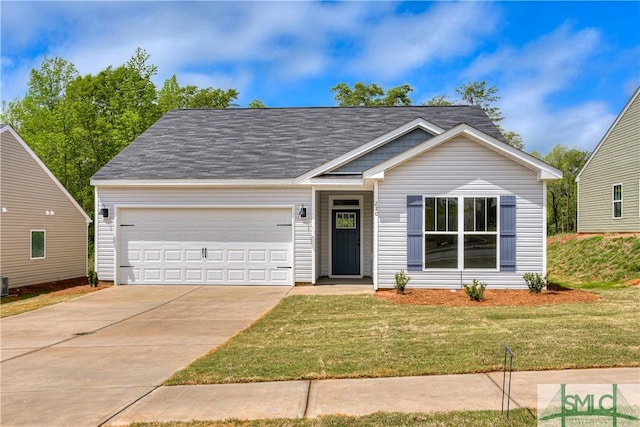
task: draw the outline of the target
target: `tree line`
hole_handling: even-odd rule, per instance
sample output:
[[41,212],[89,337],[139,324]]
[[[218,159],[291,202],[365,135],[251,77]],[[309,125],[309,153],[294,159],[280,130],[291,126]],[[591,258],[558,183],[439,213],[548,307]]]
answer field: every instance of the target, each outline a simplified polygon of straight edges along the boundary
[[[73,64],[59,57],[45,59],[39,69],[31,70],[26,95],[9,102],[2,101],[1,122],[12,126],[67,189],[89,215],[93,215],[93,191],[89,183],[90,177],[169,110],[180,108],[237,108],[238,91],[234,89],[202,88],[191,85],[181,86],[175,74],[166,80],[159,90],[151,80],[157,73],[157,67],[149,63],[150,55],[142,49],[137,49],[134,55],[124,64],[115,68],[110,66],[96,74],[80,75]],[[586,160],[588,153],[557,144],[547,155],[530,153],[564,171],[564,178],[548,184],[548,221],[550,233],[576,231],[576,190],[575,177]],[[504,118],[496,103],[500,98],[498,89],[484,81],[476,81],[460,85],[456,90],[457,100],[446,94],[435,96],[422,105],[436,106],[466,104],[480,106],[494,122],[509,144],[524,151],[524,142],[518,133],[503,129],[500,123]],[[385,89],[378,84],[357,82],[352,86],[342,81],[330,89],[338,106],[405,106],[414,105],[410,95],[414,89],[407,84]],[[267,108],[261,100],[255,99],[247,105],[251,108]]]

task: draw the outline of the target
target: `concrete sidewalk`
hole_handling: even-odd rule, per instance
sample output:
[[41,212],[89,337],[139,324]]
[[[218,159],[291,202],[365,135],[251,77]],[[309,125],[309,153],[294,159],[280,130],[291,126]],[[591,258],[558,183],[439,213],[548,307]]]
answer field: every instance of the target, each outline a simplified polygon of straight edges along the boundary
[[[453,375],[436,376],[298,381],[259,383],[160,387],[109,421],[106,425],[121,426],[137,422],[242,419],[292,418],[313,417],[332,414],[360,416],[382,411],[389,412],[422,412],[476,410],[501,410],[503,372],[483,374]],[[636,384],[635,395],[625,395],[629,401],[640,401],[640,368],[613,368],[553,371],[513,372],[512,379],[510,408],[522,407],[535,408],[537,404],[537,384]]]

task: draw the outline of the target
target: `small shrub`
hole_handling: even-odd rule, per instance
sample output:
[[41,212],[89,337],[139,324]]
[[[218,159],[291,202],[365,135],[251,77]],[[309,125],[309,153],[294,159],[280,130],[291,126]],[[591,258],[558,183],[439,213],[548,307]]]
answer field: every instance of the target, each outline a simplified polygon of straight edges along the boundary
[[474,278],[471,286],[464,283],[464,288],[466,293],[471,300],[478,301],[482,301],[484,298],[484,292],[486,288],[486,284],[477,280]]
[[543,276],[537,273],[524,273],[523,277],[528,287],[530,292],[537,294],[539,294],[542,290],[547,284],[546,276]]
[[395,287],[397,291],[397,293],[403,293],[407,284],[411,279],[404,271],[405,270],[399,270],[401,271],[395,273],[395,283],[396,281]]
[[97,287],[99,281],[97,272],[92,269],[91,269],[88,274],[88,282],[91,287]]

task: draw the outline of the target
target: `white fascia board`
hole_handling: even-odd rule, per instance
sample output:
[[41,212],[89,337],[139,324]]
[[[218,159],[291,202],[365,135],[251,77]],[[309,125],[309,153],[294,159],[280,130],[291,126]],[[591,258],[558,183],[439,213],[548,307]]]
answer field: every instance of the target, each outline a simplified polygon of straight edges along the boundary
[[611,133],[618,123],[626,113],[627,111],[638,97],[640,94],[640,87],[638,87],[628,102],[623,109],[619,114],[595,148],[574,180],[579,183],[581,174],[584,172],[601,147],[608,138]]
[[360,178],[341,178],[337,177],[328,179],[324,179],[320,177],[316,178],[311,178],[305,181],[297,183],[297,185],[302,185],[323,186],[327,185],[332,186],[359,186],[363,185],[363,179],[359,177]]
[[339,167],[397,138],[402,135],[419,128],[429,133],[439,135],[445,130],[421,118],[417,118],[351,151],[312,170],[297,178],[296,183],[305,182],[317,176]]
[[459,136],[463,136],[523,165],[524,166],[537,172],[539,180],[548,180],[559,179],[563,176],[561,171],[530,155],[490,136],[478,130],[467,124],[463,123],[435,137],[428,140],[423,143],[363,172],[363,178],[375,178],[380,179],[384,178],[384,171],[394,167],[447,141]]
[[91,179],[90,183],[94,186],[132,186],[141,187],[153,186],[172,187],[170,186],[181,187],[223,186],[254,186],[258,187],[265,186],[292,186],[294,183],[292,179],[157,179]]
[[0,130],[0,134],[7,132],[13,136],[23,148],[36,162],[40,167],[69,200],[82,215],[85,219],[87,225],[91,223],[92,219],[88,215],[60,182],[55,176],[35,153],[10,125],[5,125]]

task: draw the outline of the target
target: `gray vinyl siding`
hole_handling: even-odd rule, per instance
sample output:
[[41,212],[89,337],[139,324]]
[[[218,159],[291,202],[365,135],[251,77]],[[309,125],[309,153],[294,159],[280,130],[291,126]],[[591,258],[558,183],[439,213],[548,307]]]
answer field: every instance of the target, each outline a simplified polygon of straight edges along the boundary
[[[394,287],[394,273],[407,267],[407,195],[487,196],[516,195],[516,272],[484,271],[463,271],[462,282],[469,283],[475,278],[486,282],[489,288],[526,287],[522,278],[524,272],[535,272],[544,274],[544,234],[543,183],[537,180],[537,173],[489,149],[460,136],[405,162],[386,172],[384,180],[379,183],[378,192],[379,249],[378,256],[378,285],[381,289]],[[411,271],[409,286],[419,288],[460,288],[461,276],[458,270],[446,271]]]
[[418,145],[433,137],[431,134],[421,129],[415,129],[389,142],[336,169],[331,172],[338,173],[360,173]]
[[[579,183],[578,226],[578,232],[640,232],[640,96],[637,96],[612,129],[593,156],[581,174]],[[615,184],[623,184],[623,219],[613,219],[613,203],[612,189]]]
[[[86,219],[83,215],[35,160],[14,137],[9,131],[1,132],[0,155],[0,184],[1,206],[8,211],[0,214],[0,274],[9,277],[10,288],[87,276],[87,226]],[[30,260],[31,230],[45,230],[45,258]],[[53,211],[56,215],[46,215],[46,211]]]
[[343,195],[346,194],[356,196],[363,196],[363,206],[361,210],[361,223],[363,235],[363,247],[362,258],[363,276],[372,276],[373,229],[373,194],[369,191],[347,191],[343,192],[327,191],[320,192],[320,221],[321,227],[320,232],[316,234],[320,240],[320,276],[329,276],[331,255],[330,248],[330,236],[331,228],[329,224],[330,217],[329,214],[330,209],[329,202],[329,196]]
[[[235,188],[226,188],[130,187],[110,187],[98,186],[97,193],[98,208],[109,207],[111,217],[105,221],[100,215],[96,219],[96,261],[99,277],[103,280],[114,281],[114,263],[116,235],[115,225],[117,221],[115,207],[128,205],[143,206],[185,207],[264,206],[291,206],[295,204],[294,237],[295,282],[312,282],[312,224],[313,212],[309,209],[311,205],[311,188],[263,188],[257,187]],[[307,218],[299,218],[297,214],[303,203],[307,209]]]

